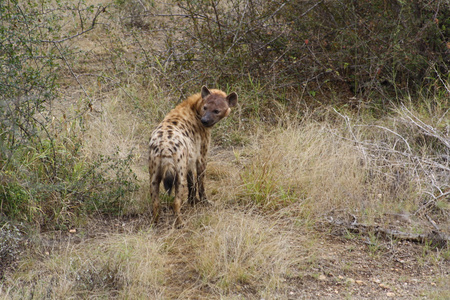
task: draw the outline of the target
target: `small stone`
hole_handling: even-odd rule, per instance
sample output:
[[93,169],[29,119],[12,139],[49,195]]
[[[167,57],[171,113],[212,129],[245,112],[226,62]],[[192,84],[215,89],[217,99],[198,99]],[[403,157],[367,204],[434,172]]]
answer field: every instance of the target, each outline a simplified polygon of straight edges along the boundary
[[318,280],[322,281],[326,280],[326,276],[322,274],[320,276],[319,274]]
[[378,285],[380,286],[380,287],[384,289],[389,289],[389,286],[385,285],[387,284],[382,283]]
[[388,297],[395,297],[395,293],[391,292],[387,292],[386,295]]
[[345,284],[353,285],[355,282],[356,281],[352,278],[347,278],[345,282],[347,283]]
[[364,285],[364,282],[361,280],[356,280],[355,282],[359,285]]

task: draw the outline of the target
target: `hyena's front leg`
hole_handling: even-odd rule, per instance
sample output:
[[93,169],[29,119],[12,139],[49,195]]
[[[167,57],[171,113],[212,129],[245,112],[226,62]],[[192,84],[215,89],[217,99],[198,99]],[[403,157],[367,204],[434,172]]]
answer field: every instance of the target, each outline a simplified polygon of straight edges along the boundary
[[197,165],[197,180],[199,193],[200,201],[202,202],[209,203],[206,196],[205,189],[204,181],[206,173],[206,160],[202,158],[203,159],[198,160]]
[[189,171],[188,174],[187,179],[189,194],[188,198],[188,202],[192,205],[196,204],[198,202],[197,193],[197,187],[196,176],[197,178],[196,172]]

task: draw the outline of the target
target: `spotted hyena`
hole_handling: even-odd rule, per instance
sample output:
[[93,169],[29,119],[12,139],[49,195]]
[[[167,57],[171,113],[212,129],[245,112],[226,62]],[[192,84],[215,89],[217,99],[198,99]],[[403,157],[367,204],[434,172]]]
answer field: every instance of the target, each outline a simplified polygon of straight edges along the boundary
[[[153,202],[153,221],[157,223],[159,216],[159,189],[161,180],[169,195],[173,187],[175,189],[174,210],[177,225],[181,224],[180,208],[186,198],[192,204],[200,201],[207,201],[204,184],[206,165],[206,157],[209,146],[212,126],[229,115],[231,108],[237,104],[237,94],[233,92],[227,95],[222,91],[214,89],[209,89],[203,86],[200,93],[191,96],[177,106],[170,112],[153,132],[149,144],[150,195]],[[199,199],[197,198],[197,188]]]

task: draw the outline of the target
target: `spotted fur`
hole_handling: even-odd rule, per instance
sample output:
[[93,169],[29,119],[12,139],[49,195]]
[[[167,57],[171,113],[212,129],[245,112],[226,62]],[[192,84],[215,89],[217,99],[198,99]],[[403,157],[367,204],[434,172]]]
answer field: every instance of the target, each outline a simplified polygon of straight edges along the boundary
[[[233,92],[227,95],[222,91],[214,89],[209,90],[203,85],[201,92],[189,97],[171,111],[153,132],[149,144],[150,196],[152,200],[153,222],[157,222],[160,214],[159,201],[159,188],[162,180],[165,190],[169,193],[175,189],[174,210],[177,225],[181,225],[182,221],[180,214],[181,205],[187,199],[192,204],[201,201],[207,201],[204,184],[206,165],[206,157],[209,146],[212,126],[229,115],[231,108],[237,104],[237,94]],[[197,192],[200,199],[197,198]]]

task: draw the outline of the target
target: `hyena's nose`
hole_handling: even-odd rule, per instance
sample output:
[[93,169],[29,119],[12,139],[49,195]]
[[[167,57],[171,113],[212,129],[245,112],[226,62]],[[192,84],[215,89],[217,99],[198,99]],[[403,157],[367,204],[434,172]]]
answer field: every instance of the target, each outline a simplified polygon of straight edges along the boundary
[[202,118],[201,121],[204,126],[208,126],[209,125],[209,121],[205,118]]

